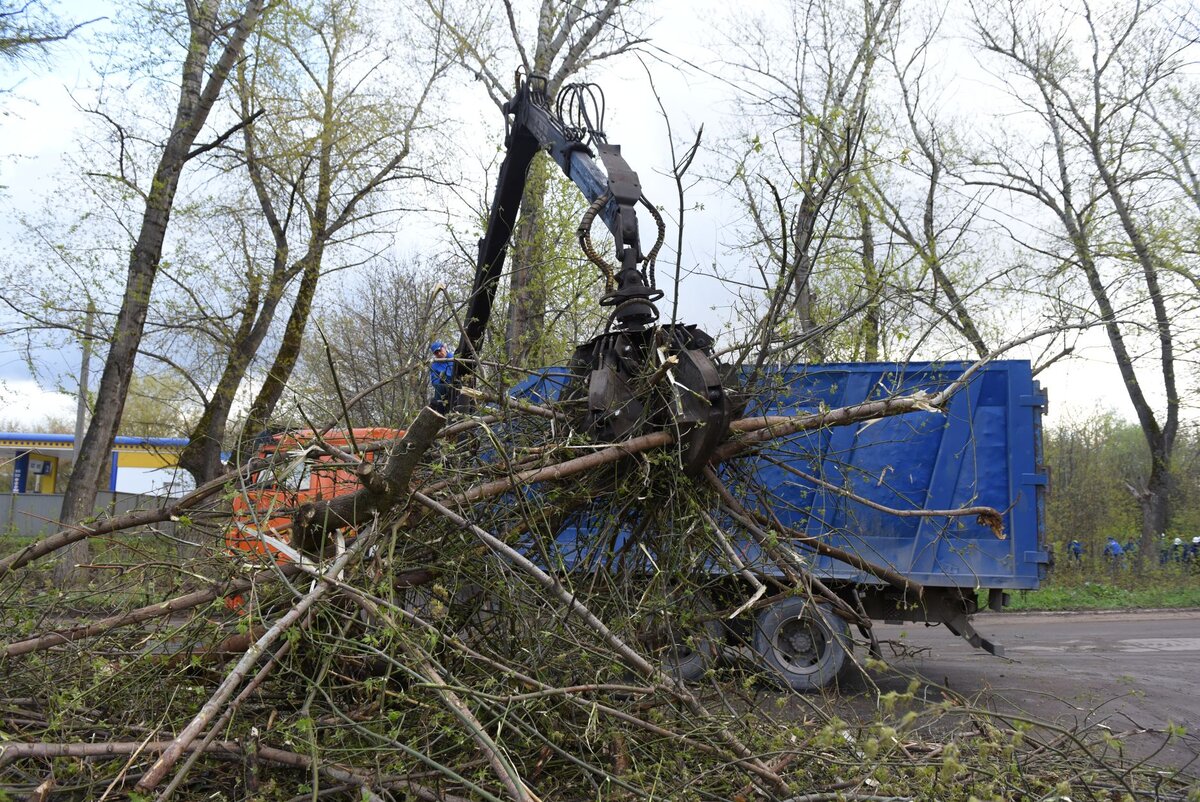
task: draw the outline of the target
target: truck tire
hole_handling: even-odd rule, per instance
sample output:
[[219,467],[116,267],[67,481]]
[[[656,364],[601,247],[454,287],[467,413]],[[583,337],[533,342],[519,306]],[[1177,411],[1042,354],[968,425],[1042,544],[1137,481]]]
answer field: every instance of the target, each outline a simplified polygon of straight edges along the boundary
[[719,653],[720,625],[713,620],[704,624],[702,631],[688,635],[682,643],[676,645],[661,659],[660,668],[667,674],[682,682],[694,682],[700,680],[716,660]]
[[[682,682],[694,682],[702,678],[706,671],[717,661],[723,636],[723,629],[720,622],[714,618],[691,624],[681,624],[671,610],[663,614],[651,616],[643,625],[639,638],[639,643],[659,669],[668,675]],[[697,594],[692,597],[692,605],[684,605],[681,609],[693,611],[696,615],[707,616],[715,610],[712,603],[705,595]]]
[[850,649],[847,623],[825,605],[792,596],[762,610],[757,619],[753,644],[760,661],[773,680],[796,691],[814,691],[831,684],[846,667]]

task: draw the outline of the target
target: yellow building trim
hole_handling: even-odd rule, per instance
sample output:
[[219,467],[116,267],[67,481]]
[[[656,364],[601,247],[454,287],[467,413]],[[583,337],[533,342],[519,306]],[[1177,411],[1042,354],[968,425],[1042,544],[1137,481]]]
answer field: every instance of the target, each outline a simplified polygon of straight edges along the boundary
[[42,452],[47,451],[73,451],[74,445],[69,443],[64,444],[48,443],[43,441],[8,439],[0,440],[0,448],[9,449],[30,450]]
[[175,466],[178,462],[178,452],[161,453],[142,451],[117,451],[117,468],[158,468]]
[[[48,451],[74,451],[74,443],[48,443],[44,441],[28,439],[5,438],[0,440],[0,449],[26,450],[43,452]],[[122,453],[150,452],[177,455],[183,450],[183,446],[133,444],[114,444],[111,450]]]
[[59,462],[59,457],[47,454],[42,454],[42,458],[50,462],[51,468],[50,473],[42,478],[40,490],[43,493],[48,493],[52,494],[56,492],[56,488]]
[[177,456],[183,450],[182,446],[157,445],[149,446],[142,444],[129,445],[127,444],[114,444],[112,451],[123,453],[129,453],[146,452],[148,448],[154,453],[160,453]]

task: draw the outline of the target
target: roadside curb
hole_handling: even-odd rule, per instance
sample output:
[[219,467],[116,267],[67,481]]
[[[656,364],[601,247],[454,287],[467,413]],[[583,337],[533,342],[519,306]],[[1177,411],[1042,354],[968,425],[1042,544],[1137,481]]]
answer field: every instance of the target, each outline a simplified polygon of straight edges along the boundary
[[1155,608],[1137,608],[1091,609],[1085,608],[1069,610],[1023,610],[996,612],[988,610],[975,613],[973,619],[984,619],[1012,617],[1046,616],[1101,615],[1160,614],[1200,613],[1200,607],[1191,607]]

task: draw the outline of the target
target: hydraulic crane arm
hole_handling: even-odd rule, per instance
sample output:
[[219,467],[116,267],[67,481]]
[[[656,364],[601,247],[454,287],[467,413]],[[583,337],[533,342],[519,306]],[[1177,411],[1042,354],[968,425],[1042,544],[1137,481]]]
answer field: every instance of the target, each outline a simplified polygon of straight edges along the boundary
[[[640,330],[654,323],[658,315],[653,303],[663,294],[652,287],[642,264],[652,264],[657,244],[646,258],[641,249],[636,205],[644,200],[638,176],[620,155],[620,146],[607,143],[603,132],[592,127],[586,105],[591,98],[587,85],[573,85],[564,90],[564,97],[576,102],[574,106],[560,102],[558,111],[550,109],[545,78],[534,76],[521,82],[516,94],[504,107],[507,124],[506,155],[501,165],[485,234],[479,242],[477,269],[458,354],[467,373],[473,372],[471,355],[477,353],[487,327],[509,244],[513,234],[530,164],[539,149],[548,153],[593,206],[580,232],[586,250],[591,246],[587,230],[594,216],[599,216],[612,233],[616,243],[616,268],[599,263],[610,285],[600,304],[617,306],[616,325],[625,330]],[[575,111],[579,125],[570,125],[560,114],[565,107]],[[601,170],[594,155],[598,153],[607,173]],[[604,262],[593,250],[590,254],[594,262]],[[645,203],[656,219],[658,214]]]
[[[507,126],[506,148],[485,233],[480,241],[476,273],[454,371],[455,388],[471,380],[491,314],[508,247],[514,231],[529,167],[539,149],[548,153],[591,203],[577,231],[582,250],[606,277],[606,291],[599,304],[614,307],[604,332],[576,348],[572,362],[573,381],[563,396],[577,402],[578,423],[599,440],[614,441],[648,429],[674,429],[684,469],[698,474],[726,433],[737,406],[725,391],[712,352],[713,339],[695,327],[681,324],[656,325],[659,314],[654,302],[663,296],[655,286],[654,260],[666,234],[661,217],[643,196],[639,178],[622,157],[619,146],[609,144],[602,129],[603,99],[598,89],[582,83],[563,88],[552,110],[544,77],[532,76],[519,82],[517,92],[503,108]],[[613,235],[616,250],[611,262],[598,253],[591,241],[590,228],[598,216]],[[643,253],[636,206],[641,204],[658,225],[656,241],[647,254]]]

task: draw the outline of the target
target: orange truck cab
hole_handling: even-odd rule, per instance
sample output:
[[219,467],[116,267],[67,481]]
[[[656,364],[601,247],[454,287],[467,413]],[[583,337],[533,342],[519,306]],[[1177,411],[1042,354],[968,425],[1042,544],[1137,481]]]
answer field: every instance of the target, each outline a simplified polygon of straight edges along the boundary
[[[225,535],[225,544],[230,553],[249,562],[259,562],[268,555],[279,563],[302,560],[301,554],[292,544],[293,514],[299,506],[309,502],[327,500],[359,490],[362,486],[355,473],[355,465],[328,455],[319,448],[316,434],[311,430],[291,430],[265,438],[254,457],[273,461],[272,465],[250,476],[248,485],[232,500],[233,519]],[[404,435],[404,430],[375,427],[327,431],[319,439],[341,451],[350,452],[369,443],[398,439]],[[372,461],[376,452],[369,451],[360,455],[363,460]]]

